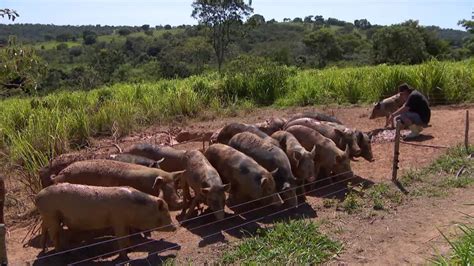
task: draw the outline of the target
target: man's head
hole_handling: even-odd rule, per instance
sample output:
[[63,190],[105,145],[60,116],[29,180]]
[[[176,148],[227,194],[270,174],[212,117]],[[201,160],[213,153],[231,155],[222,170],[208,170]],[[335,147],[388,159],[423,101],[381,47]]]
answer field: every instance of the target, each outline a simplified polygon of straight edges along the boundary
[[401,99],[405,102],[407,102],[406,101],[413,90],[407,83],[402,83],[398,88],[398,90],[400,94]]

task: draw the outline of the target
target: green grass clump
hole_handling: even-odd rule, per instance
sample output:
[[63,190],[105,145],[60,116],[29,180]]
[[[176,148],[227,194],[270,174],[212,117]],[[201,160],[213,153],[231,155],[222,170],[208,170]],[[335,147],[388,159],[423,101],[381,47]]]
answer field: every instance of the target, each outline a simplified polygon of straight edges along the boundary
[[313,222],[302,220],[293,220],[286,222],[281,222],[276,224],[270,229],[257,231],[257,235],[244,240],[231,250],[225,253],[223,259],[224,264],[236,263],[251,264],[264,264],[268,265],[273,264],[279,265],[283,264],[288,265],[319,264],[327,261],[342,250],[342,245],[330,239],[319,231],[317,226]]
[[442,234],[445,239],[451,247],[452,251],[450,255],[444,256],[439,256],[432,262],[436,265],[474,265],[474,227],[471,225],[460,225],[459,228],[461,232],[461,236],[455,241],[450,241],[446,235]]

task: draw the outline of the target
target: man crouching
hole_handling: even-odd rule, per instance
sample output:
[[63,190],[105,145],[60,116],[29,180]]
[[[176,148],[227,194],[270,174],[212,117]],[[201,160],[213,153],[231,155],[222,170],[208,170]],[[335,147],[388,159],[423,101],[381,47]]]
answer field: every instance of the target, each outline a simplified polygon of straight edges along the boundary
[[399,109],[390,115],[389,120],[390,122],[395,118],[396,121],[400,121],[403,127],[404,128],[408,128],[411,130],[410,134],[405,137],[405,139],[410,139],[418,137],[423,128],[427,126],[430,120],[431,114],[428,101],[425,96],[418,91],[412,88],[408,84],[404,83],[398,87],[401,99],[405,103]]

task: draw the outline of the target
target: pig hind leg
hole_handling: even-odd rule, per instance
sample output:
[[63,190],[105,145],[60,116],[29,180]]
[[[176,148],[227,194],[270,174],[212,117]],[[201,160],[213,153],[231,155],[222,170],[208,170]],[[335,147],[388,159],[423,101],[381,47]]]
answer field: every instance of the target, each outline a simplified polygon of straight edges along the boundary
[[[127,251],[126,247],[130,246],[130,241],[128,237],[124,238],[122,238],[118,240],[118,248],[119,246],[120,253],[119,253],[121,257],[127,257]],[[129,235],[130,230],[129,230],[126,226],[117,224],[113,226],[115,236],[119,238],[122,237]]]

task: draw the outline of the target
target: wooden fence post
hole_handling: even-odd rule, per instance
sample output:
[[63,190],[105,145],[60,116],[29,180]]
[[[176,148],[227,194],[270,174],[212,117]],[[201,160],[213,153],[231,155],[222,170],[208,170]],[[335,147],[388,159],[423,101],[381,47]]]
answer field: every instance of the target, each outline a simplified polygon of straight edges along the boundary
[[466,150],[469,156],[470,155],[469,148],[469,110],[466,110],[466,114],[465,129],[465,138],[464,142]]
[[392,181],[397,181],[397,176],[399,159],[399,155],[400,137],[400,131],[401,125],[400,121],[397,121],[396,124],[396,131],[394,149],[393,163],[392,170]]
[[0,265],[6,265],[8,264],[6,247],[6,229],[4,219],[4,203],[6,191],[5,192],[5,187],[4,178],[0,176]]

